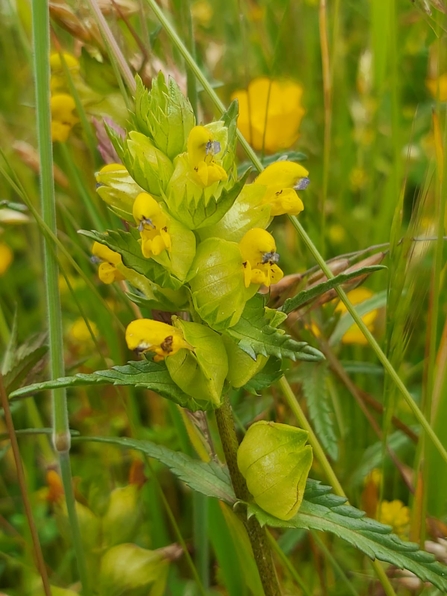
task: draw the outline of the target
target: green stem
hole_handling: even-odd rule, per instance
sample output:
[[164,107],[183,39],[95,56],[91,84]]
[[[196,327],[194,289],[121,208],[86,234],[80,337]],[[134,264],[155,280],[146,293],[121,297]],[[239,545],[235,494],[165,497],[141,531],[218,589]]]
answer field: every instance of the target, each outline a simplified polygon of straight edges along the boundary
[[286,378],[282,377],[279,382],[280,387],[287,403],[297,420],[300,427],[309,432],[309,442],[313,449],[316,458],[322,467],[328,481],[331,485],[335,493],[340,496],[345,497],[345,494],[341,485],[333,470],[329,461],[311,426],[308,421],[299,403]]
[[[233,416],[228,396],[226,396],[223,405],[216,410],[216,419],[223,448],[233,487],[237,498],[246,502],[251,499],[245,480],[239,470],[237,463],[238,440],[236,435]],[[250,519],[243,519],[249,537],[265,594],[265,596],[280,596],[281,592],[276,575],[266,533],[253,515]]]
[[13,420],[9,406],[9,402],[6,393],[3,381],[3,376],[0,372],[0,402],[3,408],[4,413],[5,425],[8,431],[12,451],[16,467],[17,476],[26,516],[31,534],[36,562],[36,564],[42,580],[43,590],[46,596],[51,596],[51,589],[41,547],[37,530],[33,516],[31,504],[28,495],[24,471],[17,439],[15,432]]
[[[49,57],[50,50],[49,37],[49,9],[48,0],[35,0],[32,4],[32,16],[37,125],[40,166],[41,202],[42,220],[55,237],[57,233],[55,199],[53,173],[53,158],[51,136],[50,91],[50,80]],[[64,376],[63,344],[60,300],[58,284],[58,264],[55,244],[44,235],[43,249],[46,295],[46,307],[48,323],[50,364],[50,374],[52,379]],[[52,392],[53,432],[53,445],[60,459],[64,489],[68,505],[74,498],[70,471],[66,464],[71,442],[69,428],[66,394],[65,389],[59,389]],[[73,533],[76,557],[84,593],[89,594],[84,553],[81,545],[77,543],[76,536],[79,531],[77,516],[74,507],[68,510],[70,525]]]

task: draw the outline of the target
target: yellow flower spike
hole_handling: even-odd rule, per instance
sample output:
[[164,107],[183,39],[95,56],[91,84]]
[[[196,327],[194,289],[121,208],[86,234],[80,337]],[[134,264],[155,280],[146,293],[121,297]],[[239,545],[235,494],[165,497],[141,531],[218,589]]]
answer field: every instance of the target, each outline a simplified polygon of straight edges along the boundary
[[140,232],[142,253],[147,259],[153,255],[157,256],[165,249],[169,251],[171,248],[171,238],[168,232],[168,218],[162,211],[158,202],[149,193],[140,193],[136,198],[133,207],[133,215]]
[[284,275],[282,271],[278,266],[279,256],[276,252],[276,245],[273,236],[263,229],[259,228],[253,228],[246,233],[240,242],[239,245],[243,260],[245,280],[245,285],[247,288],[251,284],[262,284],[268,287],[272,284],[277,283]]
[[182,332],[178,329],[165,323],[148,319],[138,319],[130,323],[127,328],[125,337],[129,349],[141,352],[151,351],[155,353],[154,361],[158,362],[174,354],[183,348],[192,350],[192,346],[184,339]]
[[[353,325],[346,331],[341,340],[343,344],[352,344],[367,345],[368,343],[363,334],[354,322]],[[347,295],[351,303],[354,305],[360,304],[373,296],[373,292],[368,289],[363,287],[359,287],[349,292]],[[375,321],[378,315],[378,310],[376,309],[362,316],[363,321],[370,331],[373,329]],[[343,316],[347,311],[345,305],[340,301],[335,310],[335,312],[340,312]]]
[[[51,69],[51,75],[50,88],[52,93],[60,92],[68,90],[68,85],[64,67],[62,63],[60,53],[52,53],[49,60]],[[71,77],[75,77],[79,74],[80,68],[78,60],[72,55],[67,53],[63,53],[63,57],[67,68],[70,73]]]
[[269,165],[255,180],[254,184],[262,185],[266,187],[266,191],[261,202],[271,204],[271,215],[274,216],[285,214],[298,215],[304,208],[302,201],[295,190],[302,190],[306,188],[309,182],[308,175],[309,171],[299,164],[287,161],[278,161]]
[[79,120],[74,113],[76,107],[74,99],[71,95],[63,93],[59,93],[52,96],[50,103],[52,122],[51,128],[53,141],[65,142],[68,138],[70,132],[72,128]]
[[[51,54],[49,61],[50,67],[52,72],[57,73],[64,72],[60,54],[57,52]],[[79,63],[77,59],[72,55],[68,53],[63,53],[63,57],[67,67],[71,71],[79,71]]]
[[403,538],[407,534],[410,520],[410,515],[409,508],[403,504],[403,502],[399,500],[394,500],[392,501],[382,501],[377,512],[377,517],[378,521],[384,524],[392,526],[393,530],[399,537]]
[[125,279],[124,275],[116,268],[120,265],[122,265],[122,261],[121,257],[118,253],[113,251],[106,246],[98,242],[94,242],[92,249],[93,256],[102,261],[98,269],[98,276],[103,283],[108,284]]
[[447,73],[443,73],[437,78],[430,78],[425,81],[427,87],[430,93],[435,100],[438,96],[439,92],[439,101],[443,102],[447,101]]
[[260,77],[250,82],[247,90],[236,91],[230,99],[237,99],[239,103],[239,110],[238,127],[244,136],[256,150],[264,150],[269,153],[273,153],[277,151],[291,147],[299,137],[298,129],[305,111],[301,106],[301,99],[303,91],[300,85],[292,81],[284,81],[272,80],[266,77]]
[[13,253],[11,249],[8,245],[4,243],[0,243],[0,277],[7,271],[13,260]]
[[189,164],[196,174],[197,181],[204,187],[210,186],[216,182],[226,180],[228,176],[226,172],[222,166],[214,161],[214,157],[219,154],[222,150],[219,142],[214,140],[210,130],[202,126],[196,126],[190,131],[187,142],[187,151]]

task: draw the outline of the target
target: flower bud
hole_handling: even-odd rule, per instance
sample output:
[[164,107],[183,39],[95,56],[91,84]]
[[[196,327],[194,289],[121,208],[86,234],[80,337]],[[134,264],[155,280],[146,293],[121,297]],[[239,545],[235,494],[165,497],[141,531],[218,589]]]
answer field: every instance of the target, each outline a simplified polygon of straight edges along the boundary
[[138,596],[151,593],[163,594],[169,563],[163,548],[153,551],[142,548],[134,544],[125,543],[110,548],[102,557],[99,575],[99,596]]
[[134,534],[137,528],[141,512],[139,506],[139,487],[133,483],[127,486],[116,488],[111,492],[108,507],[106,512],[102,519],[102,532],[103,546],[111,547],[119,543],[126,542],[134,538]]
[[161,151],[155,147],[148,137],[136,131],[131,131],[125,145],[128,149],[123,152],[122,158],[129,172],[134,179],[141,187],[152,195],[161,196],[165,190],[173,172],[173,165],[169,158]]
[[307,478],[313,459],[311,446],[305,444],[308,438],[308,432],[285,424],[264,421],[260,421],[253,424],[248,430],[238,450],[237,459],[239,469],[247,482],[247,486],[255,501],[263,509],[281,520],[289,520],[297,513],[303,498]]
[[132,178],[123,164],[108,164],[96,173],[97,191],[102,200],[113,208],[117,215],[127,220],[131,220],[132,210],[133,204],[135,199],[143,190]]
[[191,268],[193,275],[190,281],[190,286],[195,307],[200,317],[214,329],[219,331],[235,325],[239,320],[247,300],[253,296],[257,289],[253,284],[250,288],[245,288],[243,261],[239,247],[236,243],[217,238],[209,238],[198,246],[195,259]]
[[160,71],[157,77],[153,79],[151,91],[145,89],[139,77],[136,78],[137,86],[135,101],[135,114],[137,125],[142,132],[151,138],[155,146],[172,160],[177,155],[185,151],[188,136],[195,123],[194,113],[189,101],[182,93],[176,82],[170,78],[166,84],[164,74]]

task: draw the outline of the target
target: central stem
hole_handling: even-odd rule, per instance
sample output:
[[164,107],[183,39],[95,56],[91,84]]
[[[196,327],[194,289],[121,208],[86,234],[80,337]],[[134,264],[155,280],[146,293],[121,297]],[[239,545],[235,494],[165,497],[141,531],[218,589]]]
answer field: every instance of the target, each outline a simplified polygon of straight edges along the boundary
[[[220,436],[226,459],[232,483],[236,497],[242,501],[248,502],[251,498],[244,478],[240,472],[237,463],[237,452],[239,444],[237,439],[231,406],[227,395],[222,406],[216,410],[216,418]],[[270,547],[267,542],[266,532],[260,525],[257,519],[253,516],[249,519],[243,519],[250,541],[264,590],[266,596],[282,596],[273,564]]]

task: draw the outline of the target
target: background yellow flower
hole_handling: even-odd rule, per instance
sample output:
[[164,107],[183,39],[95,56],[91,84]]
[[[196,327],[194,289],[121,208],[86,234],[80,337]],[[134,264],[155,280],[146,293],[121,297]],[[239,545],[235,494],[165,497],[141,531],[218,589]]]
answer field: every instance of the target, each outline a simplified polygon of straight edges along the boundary
[[301,86],[290,80],[279,81],[270,79],[266,77],[260,77],[250,82],[247,90],[236,91],[231,98],[239,100],[239,115],[238,126],[244,136],[256,150],[263,150],[269,153],[273,153],[279,150],[289,148],[297,141],[299,134],[298,130],[305,111],[300,104],[303,91]]

